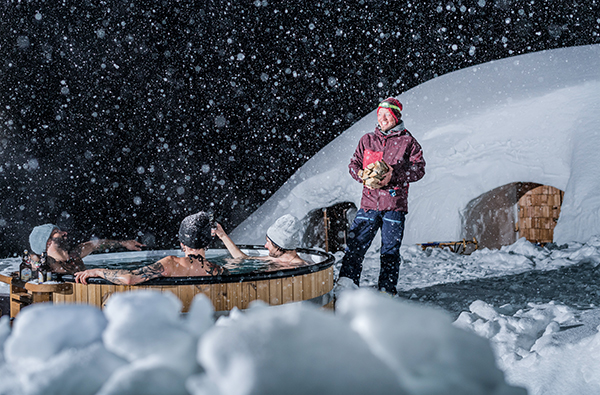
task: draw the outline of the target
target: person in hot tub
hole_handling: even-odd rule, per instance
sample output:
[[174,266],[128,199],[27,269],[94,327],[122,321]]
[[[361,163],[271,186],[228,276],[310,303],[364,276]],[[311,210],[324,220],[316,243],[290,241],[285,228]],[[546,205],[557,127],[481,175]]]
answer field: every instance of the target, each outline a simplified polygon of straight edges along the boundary
[[73,247],[68,237],[67,232],[63,231],[57,226],[53,224],[45,224],[34,227],[29,237],[30,247],[32,252],[31,256],[32,260],[38,261],[44,257],[52,272],[62,274],[72,274],[78,271],[85,270],[85,266],[82,258],[95,251],[119,247],[123,247],[129,250],[134,250],[139,251],[144,245],[134,240],[122,240],[124,241],[101,239],[96,239],[85,242]]
[[115,270],[98,268],[82,271],[75,273],[75,279],[77,283],[87,284],[87,278],[99,277],[118,285],[134,285],[159,277],[186,277],[227,275],[228,271],[224,268],[208,261],[205,257],[205,250],[211,240],[212,234],[212,222],[209,215],[203,211],[187,217],[181,222],[178,237],[185,257],[168,256],[155,263],[133,270]]
[[283,268],[300,266],[308,264],[298,255],[296,250],[299,245],[300,223],[297,218],[289,214],[286,214],[278,219],[266,232],[266,242],[264,246],[269,252],[268,257],[249,256],[242,252],[232,240],[225,232],[219,223],[217,223],[214,232],[221,240],[234,258],[241,258],[262,259],[267,261],[276,268]]

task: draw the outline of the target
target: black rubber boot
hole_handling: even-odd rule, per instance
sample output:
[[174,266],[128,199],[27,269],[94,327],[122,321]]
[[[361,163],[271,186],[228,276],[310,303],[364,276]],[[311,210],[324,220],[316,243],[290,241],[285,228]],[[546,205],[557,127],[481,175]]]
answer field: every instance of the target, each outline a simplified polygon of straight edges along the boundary
[[357,286],[360,286],[360,278],[362,270],[362,263],[360,262],[361,258],[357,258],[350,253],[346,253],[342,260],[342,265],[339,274],[339,278],[344,277],[350,278]]
[[386,292],[393,295],[397,295],[397,286],[399,274],[400,258],[399,256],[391,255],[381,255],[380,262],[380,273],[379,277],[378,286],[379,290]]

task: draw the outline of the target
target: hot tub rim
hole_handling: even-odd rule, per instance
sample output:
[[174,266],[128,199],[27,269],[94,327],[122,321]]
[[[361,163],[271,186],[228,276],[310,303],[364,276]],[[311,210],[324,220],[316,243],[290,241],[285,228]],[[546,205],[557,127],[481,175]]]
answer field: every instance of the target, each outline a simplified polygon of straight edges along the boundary
[[[276,271],[238,274],[223,276],[170,277],[164,277],[153,279],[133,286],[163,285],[165,286],[178,285],[191,285],[245,282],[275,279],[291,277],[314,273],[320,271],[327,269],[335,263],[335,259],[334,255],[328,252],[307,248],[296,248],[297,252],[321,256],[326,259],[322,262],[286,269],[281,269]],[[101,278],[87,278],[88,284],[106,284],[110,285],[114,283]],[[265,250],[265,246],[251,245],[239,245],[239,249],[256,250]],[[69,274],[61,275],[64,282],[75,282],[74,276]]]

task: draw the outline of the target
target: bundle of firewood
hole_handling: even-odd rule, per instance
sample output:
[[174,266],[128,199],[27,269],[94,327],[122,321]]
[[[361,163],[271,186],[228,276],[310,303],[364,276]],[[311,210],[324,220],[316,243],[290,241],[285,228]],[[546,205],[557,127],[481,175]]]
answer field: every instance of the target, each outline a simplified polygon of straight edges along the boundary
[[368,187],[373,188],[380,188],[379,182],[384,178],[386,174],[389,170],[389,166],[382,160],[371,163],[364,169],[359,171],[358,176],[363,180],[363,184]]

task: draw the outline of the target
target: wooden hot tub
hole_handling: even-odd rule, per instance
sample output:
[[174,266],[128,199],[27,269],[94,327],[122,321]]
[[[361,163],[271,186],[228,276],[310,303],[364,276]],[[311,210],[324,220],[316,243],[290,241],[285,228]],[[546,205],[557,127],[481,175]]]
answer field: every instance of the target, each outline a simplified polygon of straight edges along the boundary
[[[102,308],[110,296],[114,293],[149,289],[174,293],[183,303],[183,312],[187,312],[195,295],[201,293],[207,296],[212,302],[216,312],[228,311],[234,308],[246,309],[252,301],[260,300],[272,305],[279,305],[287,303],[309,301],[321,306],[332,307],[333,271],[334,257],[330,254],[316,250],[299,248],[298,253],[311,264],[280,270],[252,271],[245,273],[233,273],[226,276],[204,277],[177,277],[153,279],[142,284],[129,286],[112,284],[106,280],[98,278],[90,278],[87,285],[74,283],[73,276],[63,276],[63,280],[70,286],[61,288],[52,293],[52,302],[57,303],[88,303]],[[266,251],[265,247],[251,246],[239,246],[247,255],[264,255]],[[211,254],[223,250],[208,250],[206,258],[211,259]]]

